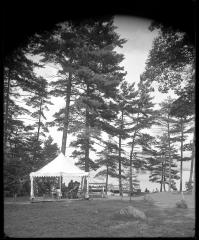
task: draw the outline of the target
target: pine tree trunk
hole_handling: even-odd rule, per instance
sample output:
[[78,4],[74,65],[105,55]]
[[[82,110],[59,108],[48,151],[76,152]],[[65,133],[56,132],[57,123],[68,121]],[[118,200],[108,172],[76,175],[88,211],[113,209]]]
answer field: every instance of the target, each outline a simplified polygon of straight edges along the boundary
[[[40,106],[39,112],[38,127],[36,139],[37,143],[39,140],[40,133],[41,121],[41,114],[42,108],[43,100],[41,97]],[[35,158],[36,153],[34,153],[33,157],[33,161],[35,161],[35,160],[36,156]]]
[[163,164],[163,189],[165,192],[165,164]]
[[168,126],[167,124],[168,128],[168,138],[169,152],[169,193],[171,190],[171,153],[170,138],[170,129],[169,122],[170,118],[169,120],[169,113],[168,116]]
[[162,192],[163,182],[164,177],[163,168],[163,161],[162,164],[162,172],[161,183],[160,192]]
[[194,138],[194,143],[193,150],[194,148],[193,157],[193,186],[192,195],[193,193],[195,197],[195,170],[196,172],[195,167],[195,140]]
[[193,151],[192,153],[191,162],[190,171],[189,182],[192,182],[193,180],[193,172],[194,160]]
[[[4,132],[4,146],[7,146],[7,140],[8,132],[7,134],[8,128],[8,119],[9,103],[10,87],[10,80],[11,82],[10,75],[10,71],[9,69],[8,78],[8,85],[6,95],[6,100],[5,105],[6,103],[5,110],[5,115],[4,119],[5,117]],[[5,157],[4,159],[6,159]]]
[[182,166],[183,168],[182,164],[183,166],[182,161],[181,159],[180,168],[180,177],[181,175],[180,184],[180,192],[182,192]]
[[164,172],[164,191],[166,191],[165,184],[166,186],[165,181],[166,183],[165,173],[165,169]]
[[191,161],[190,174],[189,178],[189,182],[192,182],[193,180],[193,170],[194,166],[195,152],[195,131],[194,129],[193,139],[192,154]]
[[122,188],[121,173],[121,136],[119,136],[119,191],[121,197],[122,195]]
[[137,132],[138,131],[135,131],[133,137],[132,145],[131,145],[130,160],[130,185],[129,183],[130,187],[130,192],[132,193],[133,192],[132,177],[132,162],[134,147],[135,140]]
[[88,110],[86,110],[86,132],[85,147],[85,171],[88,172],[89,172],[89,130],[88,115]]
[[166,191],[166,174],[167,170],[166,165],[166,155],[165,153],[165,157],[164,168],[164,191]]
[[[122,186],[121,171],[122,173],[121,168],[121,142],[122,138],[120,134],[119,137],[119,188],[120,196],[123,196]],[[122,108],[121,115],[121,122],[120,129],[123,130],[123,113],[124,115],[123,110]]]
[[[85,125],[85,171],[88,172],[89,172],[89,143],[90,145],[89,137],[90,139],[89,132],[89,110],[87,105],[86,108],[86,114],[85,118],[86,116]],[[87,85],[87,97],[89,97],[89,85]]]
[[[135,139],[136,137],[137,131],[135,131],[133,137],[131,148],[130,157],[130,180],[129,180],[130,182],[129,186],[130,184],[130,197],[132,192],[133,192],[132,177],[132,160],[134,148]],[[138,118],[140,113],[137,114],[137,120]],[[138,124],[138,120],[137,123],[135,124]],[[131,201],[131,198],[130,199]]]
[[39,115],[38,127],[37,136],[37,142],[39,139],[40,132],[41,122],[41,113],[42,109],[43,99],[41,98],[40,106]]
[[108,186],[108,165],[107,163],[107,167],[106,180],[106,194],[107,196]]
[[180,171],[180,178],[181,176],[180,181],[180,192],[182,192],[182,177],[183,169],[182,171],[183,167],[183,122],[182,121],[184,120],[181,119],[181,156]]
[[131,149],[130,156],[130,173],[129,182],[130,190],[129,188],[130,192],[130,200],[131,202],[132,190],[133,192],[132,179],[132,156],[133,152]]
[[66,101],[65,112],[64,125],[62,141],[61,151],[65,156],[66,149],[67,135],[68,131],[69,119],[70,103],[71,92],[72,82],[72,73],[70,70],[69,74],[67,88],[67,92]]

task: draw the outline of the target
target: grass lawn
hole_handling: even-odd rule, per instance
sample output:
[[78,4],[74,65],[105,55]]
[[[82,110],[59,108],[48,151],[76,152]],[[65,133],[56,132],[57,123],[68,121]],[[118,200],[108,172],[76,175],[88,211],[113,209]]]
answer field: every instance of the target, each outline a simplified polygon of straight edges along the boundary
[[[96,199],[94,200],[82,200],[58,202],[50,202],[30,203],[26,202],[20,204],[14,203],[4,205],[4,231],[7,236],[12,237],[193,237],[195,234],[195,210],[190,208],[186,209],[170,208],[162,208],[143,200],[128,202],[129,201]],[[119,213],[120,209],[131,205],[145,212],[145,213],[149,221],[143,221],[126,217],[122,217]]]

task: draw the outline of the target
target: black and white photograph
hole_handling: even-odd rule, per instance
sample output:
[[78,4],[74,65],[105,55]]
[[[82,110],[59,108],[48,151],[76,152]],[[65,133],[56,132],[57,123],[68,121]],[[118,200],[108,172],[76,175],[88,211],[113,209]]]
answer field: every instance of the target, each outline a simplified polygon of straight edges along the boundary
[[[195,1],[190,1],[191,5],[172,6],[171,1],[167,2],[165,13],[156,1],[150,6],[144,2],[134,6],[136,13],[119,11],[119,6],[115,11],[106,11],[106,6],[100,7],[97,12],[82,7],[82,15],[72,17],[73,8],[61,8],[52,5],[61,4],[52,1],[51,8],[37,6],[25,5],[24,9],[5,6],[4,11],[3,52],[3,164],[3,197],[4,207],[3,228],[4,238],[154,238],[196,237],[195,221],[196,215],[195,206],[196,202],[195,133],[195,79],[196,72]],[[53,6],[57,17],[56,21],[53,19]]]

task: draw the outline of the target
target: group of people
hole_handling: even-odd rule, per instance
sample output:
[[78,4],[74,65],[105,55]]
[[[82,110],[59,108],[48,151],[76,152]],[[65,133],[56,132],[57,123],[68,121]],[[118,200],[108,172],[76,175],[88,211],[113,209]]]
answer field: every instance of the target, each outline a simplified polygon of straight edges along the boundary
[[158,192],[160,191],[156,188],[156,189],[152,191],[154,192]]
[[64,186],[66,187],[63,187],[62,191],[63,193],[63,197],[65,198],[74,199],[78,198],[78,192],[80,184],[78,181],[73,182],[73,180],[71,180],[68,185],[68,187]]
[[[155,191],[153,188],[153,193],[158,192],[160,191],[156,188]],[[145,193],[149,193],[150,192],[146,187],[145,192]]]
[[68,185],[69,186],[65,186],[65,183],[62,184],[62,189],[57,188],[57,189],[53,187],[53,189],[51,191],[52,195],[59,199],[61,198],[65,198],[74,199],[79,197],[77,196],[80,184],[80,183],[76,181],[74,183],[73,180],[71,180]]

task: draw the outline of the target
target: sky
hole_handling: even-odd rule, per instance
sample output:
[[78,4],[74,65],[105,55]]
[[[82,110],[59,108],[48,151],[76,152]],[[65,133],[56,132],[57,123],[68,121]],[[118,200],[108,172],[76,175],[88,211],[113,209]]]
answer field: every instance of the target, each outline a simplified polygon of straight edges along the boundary
[[119,28],[115,30],[121,37],[128,41],[123,45],[123,48],[117,48],[117,51],[124,54],[125,58],[122,64],[127,72],[127,76],[126,76],[125,80],[129,82],[138,82],[140,75],[144,70],[145,66],[145,62],[148,56],[149,50],[151,49],[153,40],[157,35],[157,31],[152,32],[147,29],[150,25],[150,20],[139,18],[116,16],[115,19],[115,25]]
[[[127,73],[125,80],[131,83],[133,82],[138,83],[140,76],[143,72],[145,68],[145,63],[147,59],[149,52],[152,47],[152,43],[154,39],[158,34],[157,30],[152,32],[148,29],[152,20],[147,19],[128,17],[120,16],[116,16],[114,20],[114,25],[118,27],[116,31],[121,37],[128,41],[123,45],[123,48],[116,48],[115,50],[120,53],[124,54],[125,58],[121,64],[124,68]],[[63,99],[59,98],[52,97],[52,101],[54,105],[49,107],[50,111],[45,113],[49,122],[53,120],[52,115],[65,105]],[[157,187],[159,188],[159,184],[152,184],[148,182],[148,174],[140,174],[139,177],[141,181],[141,185],[142,191],[146,186],[151,190]],[[48,65],[45,70],[38,70],[38,74],[41,74],[45,77],[49,79],[56,74],[56,70],[53,65]],[[59,148],[61,148],[62,136],[62,132],[57,131],[56,127],[50,129],[50,134],[58,145]],[[157,91],[153,93],[155,103],[159,103],[169,95],[167,94],[162,94]],[[71,139],[69,135],[67,142],[66,156],[70,156],[71,152],[69,145]],[[184,172],[184,178],[187,179],[188,177],[188,173]],[[171,92],[170,94],[175,97]]]

